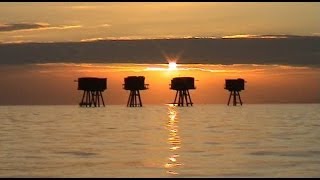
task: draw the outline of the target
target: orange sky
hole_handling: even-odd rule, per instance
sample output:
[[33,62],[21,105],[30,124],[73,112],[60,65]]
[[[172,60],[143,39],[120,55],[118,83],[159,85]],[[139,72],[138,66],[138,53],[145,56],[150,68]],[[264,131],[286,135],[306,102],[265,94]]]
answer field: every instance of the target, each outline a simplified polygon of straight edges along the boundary
[[227,78],[244,78],[247,82],[245,91],[241,92],[244,103],[320,103],[320,73],[319,68],[299,67],[295,67],[275,65],[214,65],[178,64],[178,70],[169,71],[166,64],[153,65],[147,64],[64,64],[45,64],[21,66],[4,66],[0,67],[0,82],[1,86],[0,93],[0,105],[27,104],[79,104],[82,93],[77,90],[77,83],[73,81],[80,77],[85,76],[108,77],[108,88],[103,94],[106,104],[121,104],[126,105],[129,92],[122,90],[123,78],[130,75],[142,75],[146,77],[146,83],[150,84],[150,89],[142,92],[142,99],[144,104],[158,104],[171,103],[174,98],[175,92],[169,89],[170,80],[174,77],[181,76],[191,76],[198,80],[194,83],[198,89],[190,91],[193,100],[195,104],[205,104],[220,103],[225,104],[228,97],[228,93],[224,88],[224,80]]
[[[123,78],[132,75],[144,75],[151,88],[141,93],[144,104],[158,104],[169,103],[173,101],[176,92],[169,90],[170,79],[177,76],[194,76],[197,90],[190,91],[195,104],[227,103],[228,93],[224,88],[225,78],[243,78],[247,81],[246,90],[241,93],[244,103],[320,103],[320,75],[318,59],[319,55],[320,15],[320,2],[185,2],[1,2],[0,7],[0,52],[2,58],[0,62],[0,105],[31,104],[78,104],[82,94],[77,89],[76,78],[84,76],[108,77],[108,88],[103,94],[107,104],[126,104],[129,92],[122,89]],[[212,64],[186,64],[178,66],[178,70],[168,71],[167,64],[153,64],[167,62],[160,55],[160,51],[174,53],[181,50],[186,52],[179,62],[197,63],[203,62]],[[125,39],[161,39],[158,41],[124,41],[112,42]],[[128,62],[143,63],[147,62],[152,64],[114,64],[110,62]],[[104,62],[107,64],[82,64],[82,63]],[[291,64],[292,66],[272,65],[261,64]],[[61,62],[77,62],[79,64],[67,64]],[[213,65],[218,63],[234,65]],[[292,65],[305,66],[309,67],[293,67]],[[173,40],[179,37],[186,40]],[[60,62],[56,64],[47,64],[50,62]],[[96,41],[110,39],[113,41]]]

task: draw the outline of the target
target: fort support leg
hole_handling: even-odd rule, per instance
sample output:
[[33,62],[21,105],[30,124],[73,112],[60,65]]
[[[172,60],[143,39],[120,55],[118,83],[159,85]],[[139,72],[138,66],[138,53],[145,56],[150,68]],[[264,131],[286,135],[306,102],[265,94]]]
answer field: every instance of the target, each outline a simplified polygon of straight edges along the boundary
[[187,91],[189,90],[184,90],[183,93],[184,99],[185,97],[186,105],[189,106],[190,102],[189,104],[188,100]]
[[136,99],[137,101],[136,96],[136,91],[133,91],[134,101],[133,105],[135,108],[136,104]]
[[181,95],[180,90],[177,91],[178,95],[178,106],[181,106]]
[[84,100],[86,93],[86,91],[84,91],[83,94],[81,101],[79,105],[82,106],[83,106]]
[[183,107],[185,103],[184,100],[185,100],[184,97],[184,91],[181,91],[181,96],[182,94],[181,98],[182,96],[182,105]]
[[242,102],[239,91],[237,92],[238,94],[239,100],[242,107]]
[[133,107],[134,105],[134,100],[135,102],[134,96],[134,92],[132,90],[131,98],[130,107]]
[[137,105],[137,93],[138,92],[134,91],[134,107],[138,106]]
[[183,96],[182,91],[179,91],[180,97],[180,106],[183,106]]
[[176,104],[176,100],[178,95],[178,91],[176,91],[175,99],[174,100],[173,104]]
[[132,94],[130,107],[134,107],[135,99],[134,91],[132,91]]
[[94,91],[91,91],[91,100],[90,104],[95,107],[96,107],[95,100]]
[[191,99],[191,97],[189,91],[190,90],[176,90],[176,93],[175,98],[173,104],[180,106],[184,106],[186,104],[187,106],[191,105],[192,107],[193,103]]
[[180,91],[177,91],[178,95],[178,106],[180,106],[181,102],[181,98]]
[[102,93],[103,92],[99,91],[101,97],[101,101],[102,101],[104,108],[105,106],[105,105]]
[[89,106],[91,107],[93,104],[92,99],[93,99],[91,90],[88,94],[89,94]]
[[100,96],[99,91],[96,91],[96,95],[97,103],[98,107],[100,107]]
[[180,97],[181,101],[180,106],[184,106],[184,102],[183,91],[179,91],[180,93]]
[[137,91],[139,99],[139,106],[142,107],[142,103],[140,95],[140,91],[138,89]]
[[101,96],[101,101],[104,107],[105,105],[104,100],[102,94],[102,92],[100,91],[87,91],[87,90],[83,92],[83,94],[80,104],[79,102],[80,107],[84,107],[82,106],[89,107],[87,106],[92,107],[92,106],[97,107],[97,106],[100,107],[100,98]]
[[237,104],[236,95],[237,97],[236,91],[233,91],[233,106],[236,106]]
[[88,96],[87,98],[88,94],[87,96],[87,91],[84,91],[84,99],[82,105],[83,106],[87,106],[87,102]]
[[191,97],[189,91],[190,90],[187,90],[187,94],[189,98],[189,103],[190,101],[191,106],[193,106],[193,101],[192,103]]
[[127,103],[127,106],[128,108],[131,100],[131,96],[132,92],[130,90],[130,92]]
[[87,108],[89,106],[90,98],[90,92],[88,91],[86,91],[86,102],[85,103]]
[[90,102],[91,104],[90,93],[88,90],[86,94],[87,95],[86,98],[86,107],[88,106],[92,107],[91,106]]
[[127,107],[138,107],[136,106],[142,107],[142,103],[140,94],[139,90],[130,90],[130,94],[127,102]]

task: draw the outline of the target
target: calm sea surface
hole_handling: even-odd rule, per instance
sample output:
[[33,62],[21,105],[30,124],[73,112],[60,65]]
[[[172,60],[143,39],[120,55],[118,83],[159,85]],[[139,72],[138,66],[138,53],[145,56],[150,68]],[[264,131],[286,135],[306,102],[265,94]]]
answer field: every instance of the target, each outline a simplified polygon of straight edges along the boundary
[[141,108],[128,108],[123,105],[110,105],[98,108],[82,108],[75,106],[0,106],[0,177],[320,177],[320,104],[313,104],[245,105],[241,107],[235,107],[223,105],[196,105],[192,107],[174,107],[167,105],[147,105]]

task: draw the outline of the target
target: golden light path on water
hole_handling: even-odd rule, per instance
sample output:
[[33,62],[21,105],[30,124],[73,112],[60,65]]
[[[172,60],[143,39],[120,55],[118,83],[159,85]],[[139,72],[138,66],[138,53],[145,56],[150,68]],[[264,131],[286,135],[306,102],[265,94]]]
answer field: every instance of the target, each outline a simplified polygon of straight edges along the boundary
[[168,104],[168,115],[167,130],[169,131],[168,144],[172,145],[171,146],[169,149],[171,153],[171,156],[168,157],[168,162],[163,166],[167,169],[167,173],[170,174],[176,175],[180,173],[177,172],[177,167],[184,165],[180,162],[179,163],[179,158],[180,156],[178,152],[181,147],[181,139],[179,135],[179,130],[177,113],[178,113],[175,106],[172,104]]

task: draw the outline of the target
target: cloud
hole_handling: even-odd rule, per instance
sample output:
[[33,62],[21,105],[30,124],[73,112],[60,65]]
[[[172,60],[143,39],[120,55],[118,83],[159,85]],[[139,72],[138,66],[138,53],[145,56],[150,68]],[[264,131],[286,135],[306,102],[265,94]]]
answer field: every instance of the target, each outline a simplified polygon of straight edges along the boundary
[[224,36],[221,38],[226,39],[241,38],[252,38],[267,39],[272,39],[283,38],[287,38],[290,36],[286,35],[261,35],[245,34],[240,34],[238,35],[234,35]]
[[275,38],[271,39],[259,38],[240,38],[230,39],[216,38],[207,38],[199,39],[195,38],[185,39],[129,39],[115,39],[100,37],[85,39],[80,42],[27,43],[23,44],[0,44],[0,53],[2,57],[0,64],[22,64],[45,63],[143,63],[148,63],[155,64],[168,63],[164,55],[178,55],[183,52],[178,63],[182,64],[261,64],[268,65],[272,64],[296,66],[320,67],[320,63],[318,60],[320,57],[320,37],[317,36],[295,37],[288,36],[288,38]]
[[117,41],[124,40],[133,40],[131,41],[138,40],[171,40],[186,39],[219,39],[216,37],[210,36],[206,37],[190,36],[179,37],[177,36],[170,36],[152,37],[134,36],[121,36],[119,37],[103,37],[89,38],[80,40],[80,42],[88,42],[108,40],[119,40]]
[[66,25],[62,26],[54,26],[42,28],[36,29],[37,30],[50,30],[54,29],[61,30],[70,29],[79,28],[83,27],[80,25]]
[[78,6],[73,6],[67,7],[74,10],[85,10],[96,9],[100,7],[100,6],[85,5],[76,5]]
[[106,38],[89,38],[87,39],[82,39],[81,42],[90,42],[97,41],[106,40]]
[[234,39],[238,38],[243,39],[275,39],[294,38],[304,38],[308,37],[310,38],[320,36],[320,33],[314,33],[310,36],[306,36],[292,35],[281,34],[275,35],[263,35],[247,34],[242,34],[234,35],[222,36],[221,39]]
[[104,24],[100,25],[100,27],[110,27],[112,25],[108,24]]
[[[39,64],[35,64],[35,68],[32,68],[32,70],[44,73],[49,73],[64,74],[65,71],[72,72],[92,72],[96,73],[125,72],[136,72],[165,71],[169,71],[168,64],[146,64],[124,63],[119,64],[115,63],[90,63],[92,64],[84,63],[41,63]],[[199,71],[213,73],[252,73],[265,73],[270,72],[274,74],[283,72],[290,73],[299,73],[303,74],[317,72],[318,68],[305,67],[301,67],[282,65],[276,65],[246,64],[232,64],[228,65],[216,64],[178,64],[177,70],[182,71],[192,71],[196,72]]]
[[0,32],[4,32],[21,31],[26,31],[43,30],[50,30],[55,29],[62,30],[66,29],[79,28],[83,26],[79,25],[67,25],[57,26],[53,26],[47,23],[12,23],[10,24],[4,24],[0,25]]
[[19,44],[28,43],[32,43],[32,41],[24,40],[15,40],[11,41],[0,41],[0,44]]
[[9,31],[14,31],[30,29],[36,29],[48,27],[48,25],[46,24],[36,23],[32,24],[22,23],[15,23],[11,24],[6,24],[0,25],[0,32]]
[[232,35],[219,37],[217,36],[177,36],[167,35],[156,37],[151,37],[135,36],[131,36],[111,37],[102,37],[83,39],[79,41],[84,42],[100,41],[105,40],[172,40],[195,39],[204,40],[209,39],[207,40],[213,39],[211,40],[226,39],[276,39],[295,38],[305,38],[309,37],[311,38],[314,36],[306,36],[286,35],[260,35],[244,34],[240,34],[238,35]]

